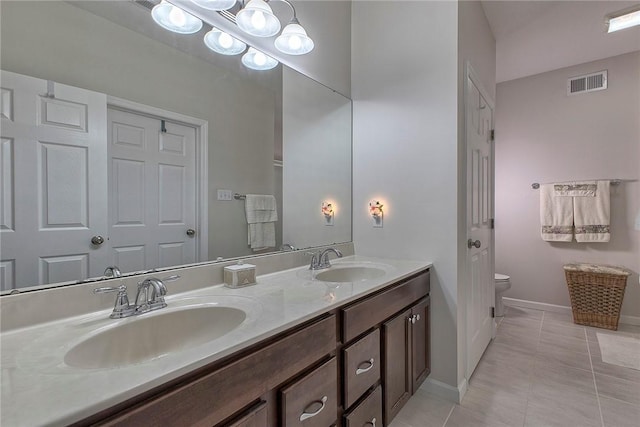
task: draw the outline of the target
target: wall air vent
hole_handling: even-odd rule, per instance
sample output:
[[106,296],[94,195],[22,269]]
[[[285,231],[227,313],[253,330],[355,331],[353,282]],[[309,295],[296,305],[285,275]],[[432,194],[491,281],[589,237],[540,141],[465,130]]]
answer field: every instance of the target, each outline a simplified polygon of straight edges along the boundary
[[575,77],[569,78],[567,84],[567,94],[572,95],[607,89],[607,70],[599,72]]

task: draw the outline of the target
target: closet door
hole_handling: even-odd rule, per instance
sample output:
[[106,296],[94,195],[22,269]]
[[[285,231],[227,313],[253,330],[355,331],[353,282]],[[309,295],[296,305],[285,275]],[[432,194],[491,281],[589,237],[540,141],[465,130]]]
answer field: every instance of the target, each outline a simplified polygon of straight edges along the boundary
[[0,283],[3,290],[32,285],[74,280],[101,275],[108,264],[108,253],[103,244],[107,237],[107,155],[106,132],[106,95],[10,72],[2,71],[1,78],[2,89],[0,156],[1,171],[0,196],[0,238],[1,242]]
[[133,112],[110,108],[108,110],[109,170],[109,243],[113,261],[123,271],[136,271],[196,262],[196,157],[196,130],[192,127]]

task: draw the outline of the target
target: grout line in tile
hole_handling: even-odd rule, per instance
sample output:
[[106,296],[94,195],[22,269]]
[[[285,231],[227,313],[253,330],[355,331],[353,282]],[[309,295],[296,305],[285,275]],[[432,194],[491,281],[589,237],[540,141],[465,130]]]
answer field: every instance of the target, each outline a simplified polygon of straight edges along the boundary
[[452,414],[456,406],[456,404],[453,404],[451,408],[448,415],[447,416],[444,422],[442,427],[446,427],[446,425]]
[[594,370],[593,365],[592,357],[589,344],[589,338],[585,327],[584,331],[587,344],[587,348],[589,356],[589,360],[595,389],[599,412],[602,427],[605,427],[604,421],[598,389]]
[[[527,415],[529,403],[530,398],[532,394],[533,382],[533,376],[535,372],[535,360],[533,360],[534,365],[530,372],[528,377],[529,383],[529,389],[527,395],[526,403],[525,408],[525,416],[523,422],[523,427],[526,425]],[[538,338],[536,346],[536,350],[535,355],[538,354],[541,337],[544,320],[545,315],[545,311],[542,311],[542,316],[540,322],[538,334]]]

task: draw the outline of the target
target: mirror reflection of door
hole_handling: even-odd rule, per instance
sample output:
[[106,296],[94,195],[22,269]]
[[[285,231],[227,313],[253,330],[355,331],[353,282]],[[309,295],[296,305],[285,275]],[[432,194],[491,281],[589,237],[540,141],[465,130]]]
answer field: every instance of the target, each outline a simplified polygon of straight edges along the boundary
[[107,190],[106,95],[9,72],[2,71],[2,105],[0,209],[0,276],[2,291],[26,284],[40,284],[73,280],[78,278],[101,275],[108,262],[108,253],[101,244],[91,244],[92,237],[99,243],[101,235],[106,240],[107,224],[107,208],[104,196]]
[[196,128],[149,116],[107,108],[107,97],[103,94],[10,72],[2,71],[0,166],[0,290],[10,290],[22,286],[71,281],[101,276],[108,265],[118,265],[123,273],[196,262],[197,245],[201,237],[197,227]]
[[122,270],[129,272],[196,262],[196,236],[186,232],[196,226],[196,132],[195,128],[132,112],[108,108],[109,169],[109,249],[112,254],[112,262]]

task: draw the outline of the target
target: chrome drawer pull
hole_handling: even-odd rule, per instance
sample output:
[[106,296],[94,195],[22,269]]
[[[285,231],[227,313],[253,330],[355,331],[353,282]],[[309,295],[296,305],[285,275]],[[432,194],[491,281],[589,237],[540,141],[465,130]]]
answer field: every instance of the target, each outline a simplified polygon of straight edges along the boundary
[[376,426],[376,418],[374,417],[371,421],[365,422],[364,426],[368,425],[372,425],[370,426],[374,427]]
[[358,375],[367,372],[373,368],[374,364],[374,359],[372,358],[368,361],[363,362],[359,365],[361,366],[368,363],[369,365],[368,367],[364,368],[360,368],[358,367],[355,374]]
[[306,412],[306,408],[305,407],[305,412],[302,413],[300,417],[300,421],[304,421],[305,420],[313,417],[317,415],[323,410],[328,399],[328,398],[329,397],[325,396],[319,401],[315,401],[308,405],[307,408],[316,403],[321,403],[320,407],[317,411],[313,412]]

